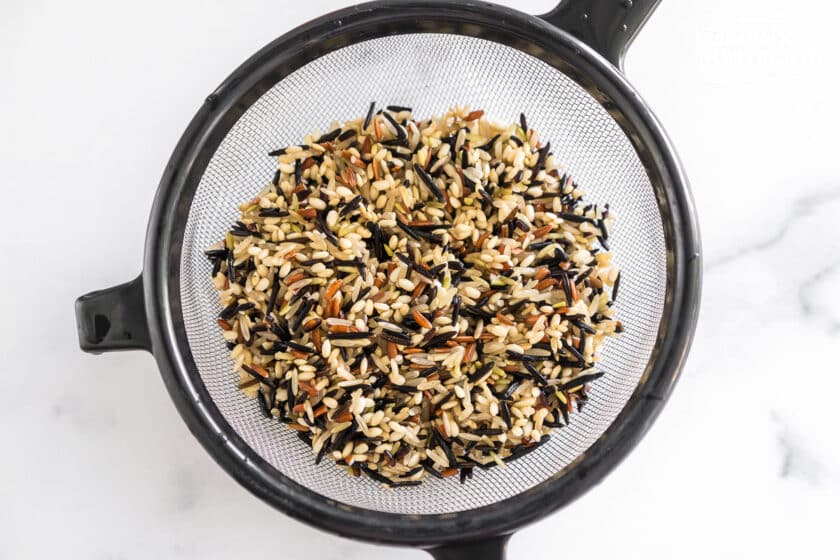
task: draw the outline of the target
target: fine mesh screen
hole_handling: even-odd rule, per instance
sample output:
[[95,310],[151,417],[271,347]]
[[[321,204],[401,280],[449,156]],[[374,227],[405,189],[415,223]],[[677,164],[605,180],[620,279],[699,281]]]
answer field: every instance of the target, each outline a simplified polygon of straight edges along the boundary
[[[494,42],[457,35],[413,34],[376,39],[348,46],[309,63],[268,90],[242,117],[220,145],[197,188],[184,234],[180,281],[184,323],[195,364],[217,407],[239,435],[275,468],[301,484],[333,500],[385,512],[427,514],[467,510],[509,498],[551,477],[591,446],[621,411],[646,368],[657,335],[666,286],[666,250],[661,217],[652,187],[639,158],[619,126],[593,97],[560,71],[521,51]],[[610,242],[623,274],[617,308],[627,329],[620,339],[606,341],[602,365],[607,374],[593,385],[590,404],[544,446],[503,469],[476,472],[474,478],[463,486],[455,479],[431,480],[421,486],[390,491],[364,477],[353,478],[327,460],[315,467],[311,451],[289,429],[262,416],[255,400],[242,396],[215,318],[219,312],[218,297],[210,281],[211,268],[202,250],[221,239],[238,215],[237,204],[254,196],[272,177],[276,161],[265,153],[276,148],[296,143],[315,128],[326,131],[332,121],[362,117],[373,99],[380,105],[395,104],[413,107],[418,119],[439,114],[456,104],[484,109],[490,119],[514,122],[523,111],[544,142],[550,140],[558,160],[565,163],[591,201],[608,202],[618,217]]]

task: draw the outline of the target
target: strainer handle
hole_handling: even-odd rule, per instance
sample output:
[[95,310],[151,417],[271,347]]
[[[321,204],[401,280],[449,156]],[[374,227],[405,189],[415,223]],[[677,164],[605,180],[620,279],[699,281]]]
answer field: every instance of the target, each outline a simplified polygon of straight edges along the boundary
[[564,0],[553,10],[539,17],[579,38],[597,51],[623,72],[623,62],[627,48],[661,0]]
[[142,275],[129,282],[110,288],[89,293],[76,299],[75,308],[79,343],[82,350],[89,353],[98,354],[111,351],[141,349],[151,352],[151,345],[145,312]]
[[495,537],[490,537],[475,541],[451,544],[427,550],[436,560],[504,560],[506,557],[506,551],[507,545],[510,535]]

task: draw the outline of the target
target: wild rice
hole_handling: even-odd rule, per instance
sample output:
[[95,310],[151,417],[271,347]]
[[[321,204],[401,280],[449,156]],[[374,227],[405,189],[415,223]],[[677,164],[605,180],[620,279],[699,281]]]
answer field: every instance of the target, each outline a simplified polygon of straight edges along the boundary
[[392,105],[377,113],[372,103],[366,117],[305,137],[301,145],[271,151],[279,170],[258,195],[240,206],[241,216],[223,241],[206,251],[222,307],[218,321],[244,392],[257,398],[263,414],[289,425],[313,450],[316,464],[328,456],[355,476],[363,473],[387,487],[418,485],[428,474],[441,479],[460,473],[461,484],[472,478],[474,466],[483,469],[515,459],[545,443],[551,430],[569,423],[569,412],[584,405],[591,383],[604,374],[596,368],[604,340],[624,330],[612,307],[621,277],[606,246],[615,213],[592,204],[582,205],[583,191],[565,173],[522,114],[518,124],[501,125],[485,119],[483,111],[452,110],[442,117],[417,122],[408,107]]

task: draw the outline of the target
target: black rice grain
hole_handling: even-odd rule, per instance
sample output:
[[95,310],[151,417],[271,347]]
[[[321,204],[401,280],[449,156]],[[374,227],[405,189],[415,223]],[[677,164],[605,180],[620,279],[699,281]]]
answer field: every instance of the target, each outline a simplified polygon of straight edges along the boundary
[[375,107],[375,102],[371,102],[362,127],[363,132],[368,128],[371,122],[374,113]]
[[414,170],[428,189],[439,201],[443,202],[444,198],[442,193],[434,181],[434,180],[423,167],[416,163],[414,165]]

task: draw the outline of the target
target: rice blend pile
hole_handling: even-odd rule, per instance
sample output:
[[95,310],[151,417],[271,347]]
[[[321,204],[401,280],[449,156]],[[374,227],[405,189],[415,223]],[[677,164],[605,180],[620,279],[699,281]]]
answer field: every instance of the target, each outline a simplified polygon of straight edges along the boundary
[[570,413],[584,405],[591,382],[603,374],[596,368],[604,340],[623,331],[612,307],[620,279],[607,244],[613,216],[608,209],[583,201],[583,191],[559,169],[550,149],[522,116],[518,124],[499,124],[485,119],[482,112],[456,108],[440,118],[416,121],[408,108],[391,106],[375,113],[373,103],[366,118],[345,123],[326,134],[307,136],[302,144],[271,152],[279,164],[273,181],[240,207],[241,217],[220,244],[207,250],[223,309],[218,320],[243,391],[255,397],[266,416],[284,423],[312,447],[316,463],[327,457],[357,476],[365,475],[391,487],[421,484],[426,476],[472,478],[474,468],[501,466],[547,441],[551,430],[568,424]]

